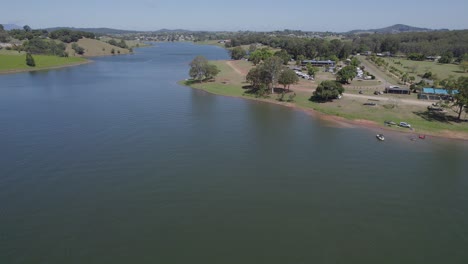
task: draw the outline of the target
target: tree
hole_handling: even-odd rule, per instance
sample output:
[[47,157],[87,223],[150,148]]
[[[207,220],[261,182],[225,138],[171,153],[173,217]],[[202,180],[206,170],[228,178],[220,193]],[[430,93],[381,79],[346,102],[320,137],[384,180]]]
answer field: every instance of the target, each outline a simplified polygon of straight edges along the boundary
[[409,77],[408,73],[404,73],[401,77],[401,81],[405,84],[409,81]]
[[278,83],[284,86],[284,89],[286,89],[286,86],[289,91],[289,86],[292,84],[296,84],[299,82],[299,78],[298,77],[294,71],[290,69],[284,69],[280,74],[278,79]]
[[446,101],[454,110],[458,115],[457,119],[461,121],[461,115],[464,109],[467,111],[468,107],[468,76],[460,76],[457,80],[451,79],[445,80],[443,81],[453,98],[453,101]]
[[361,62],[355,57],[354,56],[351,60],[350,65],[356,68],[360,65]]
[[216,66],[214,65],[209,64],[207,59],[203,56],[196,56],[192,61],[189,65],[190,65],[189,75],[195,80],[202,81],[206,79],[210,79],[214,77],[220,72]]
[[311,65],[312,64],[307,64],[306,68],[307,66],[307,69],[308,75],[316,77],[315,76],[315,75],[319,70],[318,68]]
[[283,60],[283,64],[286,65],[287,65],[290,60],[291,60],[291,56],[289,55],[287,51],[284,50],[278,51],[273,55],[278,57],[281,58]]
[[115,49],[113,47],[111,50],[111,54],[115,54]]
[[84,54],[85,50],[84,48],[80,47],[77,43],[73,43],[72,46],[72,48],[77,54],[82,55]]
[[32,29],[30,29],[32,28],[27,25],[26,24],[23,28],[24,31],[27,32],[31,32]]
[[279,76],[283,67],[282,64],[283,62],[281,58],[274,56],[266,59],[261,66],[268,74],[268,80],[270,81],[271,89],[272,93],[274,93],[274,88],[277,82],[278,82]]
[[324,81],[322,81],[314,92],[310,100],[315,101],[329,101],[338,97],[344,92],[344,88],[343,87],[339,82],[328,80]]
[[355,78],[357,74],[356,69],[357,68],[351,65],[348,65],[337,72],[336,76],[336,80],[342,83],[349,83],[349,79],[350,80],[352,81]]
[[212,64],[208,64],[206,67],[206,74],[205,72],[206,79],[211,79],[217,76],[220,72],[220,71],[217,67],[217,66]]
[[245,57],[246,55],[246,51],[241,47],[239,46],[234,48],[230,51],[231,55],[231,59],[235,60],[239,60]]
[[35,61],[31,53],[27,53],[26,56],[26,64],[31,67],[35,67],[36,66]]
[[449,52],[445,52],[447,53],[444,53],[438,61],[439,63],[446,64],[451,63],[453,59],[453,53]]
[[249,82],[254,89],[258,89],[265,81],[264,80],[265,78],[263,70],[259,67],[258,66],[249,70],[249,71],[246,77],[246,81]]
[[462,61],[461,63],[460,61],[460,67],[459,65],[460,69],[464,72],[467,72],[468,70],[468,61]]
[[263,61],[273,56],[273,53],[267,48],[261,48],[263,49],[258,49],[253,52],[249,55],[249,60],[251,61],[256,65],[262,61]]

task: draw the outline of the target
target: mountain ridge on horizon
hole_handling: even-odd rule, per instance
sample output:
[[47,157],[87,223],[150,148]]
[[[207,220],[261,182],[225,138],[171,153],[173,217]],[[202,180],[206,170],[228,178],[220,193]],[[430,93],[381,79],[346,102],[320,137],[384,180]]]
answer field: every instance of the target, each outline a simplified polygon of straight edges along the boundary
[[[182,33],[197,32],[208,31],[206,30],[197,30],[175,29],[170,29],[164,28],[157,30],[129,30],[104,27],[86,28],[82,27],[78,27],[58,26],[60,27],[55,27],[43,28],[49,31],[52,31],[60,29],[67,29],[83,31],[98,34],[120,34],[143,33],[151,32],[170,33]],[[356,34],[375,33],[379,33],[383,34],[390,33],[394,34],[398,33],[411,32],[419,32],[442,31],[449,31],[449,29],[435,29],[416,27],[411,26],[403,24],[396,24],[388,27],[373,29],[358,29],[345,32],[336,32],[334,33],[347,34]],[[22,29],[22,27],[15,24],[3,24],[5,30]],[[306,32],[317,32],[315,31],[308,31],[300,30]],[[276,30],[271,30],[271,32],[278,31]],[[211,32],[217,32],[216,30]]]

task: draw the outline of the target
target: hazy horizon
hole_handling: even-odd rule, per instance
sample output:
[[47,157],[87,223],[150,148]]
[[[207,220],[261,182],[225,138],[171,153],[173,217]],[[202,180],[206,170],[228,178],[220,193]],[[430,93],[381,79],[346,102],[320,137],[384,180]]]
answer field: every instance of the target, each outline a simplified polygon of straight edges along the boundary
[[254,2],[243,0],[226,3],[215,1],[190,2],[186,1],[173,2],[152,0],[136,0],[131,3],[121,0],[96,2],[89,0],[84,0],[77,2],[61,2],[53,0],[46,0],[39,2],[28,0],[20,2],[7,2],[3,4],[0,13],[1,23],[7,24],[28,25],[34,28],[66,27],[95,28],[103,27],[127,30],[148,31],[163,29],[175,29],[215,31],[237,31],[241,30],[260,31],[290,30],[343,32],[359,29],[372,29],[386,27],[397,24],[402,24],[423,28],[456,30],[468,28],[468,16],[464,15],[468,7],[468,2],[457,0],[452,0],[424,5],[407,1],[397,0],[390,3],[378,3],[368,0],[348,2],[340,1],[332,3],[326,3],[315,1],[296,1],[286,5],[274,0],[270,1],[263,0]]

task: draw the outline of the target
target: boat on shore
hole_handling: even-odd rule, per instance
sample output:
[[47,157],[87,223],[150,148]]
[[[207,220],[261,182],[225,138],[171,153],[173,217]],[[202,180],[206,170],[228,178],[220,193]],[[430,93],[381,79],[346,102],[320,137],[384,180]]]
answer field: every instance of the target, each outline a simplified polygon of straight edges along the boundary
[[377,134],[376,137],[378,140],[383,141],[385,140],[383,139],[385,139],[383,134]]

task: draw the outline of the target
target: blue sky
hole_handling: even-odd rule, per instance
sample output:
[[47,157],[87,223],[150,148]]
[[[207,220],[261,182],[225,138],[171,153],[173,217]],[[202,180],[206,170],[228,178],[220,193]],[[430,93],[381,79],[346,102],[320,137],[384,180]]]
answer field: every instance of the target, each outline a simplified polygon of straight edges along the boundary
[[313,31],[329,31],[340,32],[356,29],[365,29],[385,27],[395,24],[405,24],[413,26],[433,28],[468,29],[468,0],[424,1],[399,0],[387,1],[346,1],[308,0],[283,1],[272,0],[268,1],[240,0],[229,1],[199,0],[190,1],[166,0],[82,0],[74,1],[52,0],[23,0],[21,1],[3,1],[0,5],[0,23],[6,24],[11,23],[21,25],[27,24],[34,28],[62,26],[85,27],[106,27],[139,30],[155,30],[163,28],[174,29],[207,30],[251,30],[256,31],[294,29]]

